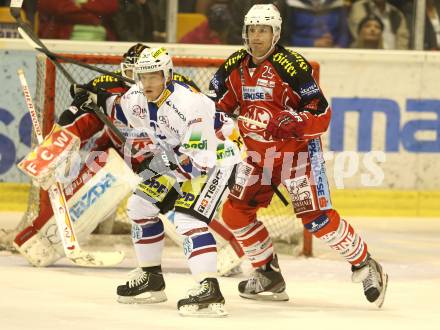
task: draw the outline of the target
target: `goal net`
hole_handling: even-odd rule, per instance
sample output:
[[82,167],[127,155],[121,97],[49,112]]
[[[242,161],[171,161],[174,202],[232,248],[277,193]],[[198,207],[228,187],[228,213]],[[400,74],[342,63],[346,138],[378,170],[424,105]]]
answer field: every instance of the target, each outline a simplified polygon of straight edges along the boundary
[[[296,255],[303,254],[308,256],[312,254],[311,236],[303,227],[299,220],[295,218],[292,205],[285,206],[276,195],[268,208],[259,210],[258,219],[264,222],[273,240],[278,252]],[[37,55],[37,84],[35,98],[35,105],[45,135],[48,133],[61,112],[68,107],[72,99],[69,92],[70,83],[44,55]],[[173,57],[175,72],[182,74],[191,79],[204,91],[208,90],[209,81],[223,60],[211,58]],[[16,231],[28,226],[45,208],[51,208],[46,193],[31,185],[27,209]],[[114,55],[64,54],[64,56],[90,64],[111,71],[118,69],[122,58]],[[100,74],[73,64],[63,63],[64,68],[69,72],[76,82],[83,84],[88,82]],[[112,218],[113,222],[130,224],[125,210],[125,203],[121,203]],[[319,67],[318,63],[312,63],[315,74],[319,75]],[[287,191],[280,185],[280,189],[289,201]],[[36,142],[34,135],[32,143]]]

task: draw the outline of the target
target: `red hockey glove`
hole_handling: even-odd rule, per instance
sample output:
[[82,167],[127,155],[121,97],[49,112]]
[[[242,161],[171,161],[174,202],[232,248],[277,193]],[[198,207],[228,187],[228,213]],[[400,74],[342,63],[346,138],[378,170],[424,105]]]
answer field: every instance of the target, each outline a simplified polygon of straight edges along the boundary
[[304,114],[284,110],[279,113],[273,118],[269,122],[266,129],[268,133],[272,135],[273,139],[301,138],[303,137],[306,124],[307,116]]

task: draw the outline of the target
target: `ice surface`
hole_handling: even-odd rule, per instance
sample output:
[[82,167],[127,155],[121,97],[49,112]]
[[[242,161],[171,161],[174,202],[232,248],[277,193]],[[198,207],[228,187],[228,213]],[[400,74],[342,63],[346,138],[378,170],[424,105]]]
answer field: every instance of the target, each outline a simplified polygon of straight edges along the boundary
[[[282,329],[348,329],[352,330],[365,329],[440,329],[440,309],[439,305],[440,285],[440,219],[403,219],[357,219],[350,221],[366,240],[371,252],[382,264],[390,278],[388,292],[383,308],[379,310],[364,298],[361,285],[351,283],[349,265],[315,239],[315,257],[307,259],[280,255],[280,264],[288,285],[287,289],[291,298],[289,302],[259,302],[242,299],[238,296],[236,288],[239,281],[245,278],[243,274],[233,278],[221,278],[220,282],[230,317],[223,319],[181,318],[176,311],[176,303],[194,283],[187,270],[185,261],[179,248],[167,248],[163,261],[168,301],[157,305],[123,305],[116,302],[115,290],[117,285],[123,283],[127,273],[136,265],[132,254],[117,268],[103,269],[77,268],[64,259],[54,266],[40,269],[30,267],[21,256],[7,252],[0,253],[0,330],[17,329],[134,329],[152,330],[159,329],[202,329],[206,330],[261,329],[269,330]],[[245,272],[250,271],[249,263],[244,263]]]

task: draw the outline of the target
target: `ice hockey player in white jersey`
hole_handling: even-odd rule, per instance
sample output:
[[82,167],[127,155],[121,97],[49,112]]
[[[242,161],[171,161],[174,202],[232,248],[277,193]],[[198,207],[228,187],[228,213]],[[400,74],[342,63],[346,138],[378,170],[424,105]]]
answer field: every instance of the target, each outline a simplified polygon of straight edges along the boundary
[[106,100],[106,109],[121,130],[128,129],[131,133],[127,135],[147,136],[153,142],[149,147],[151,152],[165,154],[172,169],[165,174],[158,174],[144,181],[129,199],[127,205],[127,214],[133,223],[132,236],[139,265],[126,283],[117,287],[118,301],[122,303],[156,303],[166,300],[164,279],[161,268],[161,257],[164,244],[164,226],[158,215],[175,208],[174,222],[177,232],[184,237],[183,249],[190,269],[198,284],[196,288],[189,292],[188,297],[178,301],[178,310],[181,315],[192,315],[225,316],[224,301],[216,276],[216,241],[207,228],[226,190],[234,165],[240,161],[239,148],[227,137],[233,132],[233,122],[222,114],[216,113],[214,102],[186,84],[172,80],[173,66],[171,58],[164,48],[151,48],[143,51],[135,67],[135,84],[122,96],[112,97]]

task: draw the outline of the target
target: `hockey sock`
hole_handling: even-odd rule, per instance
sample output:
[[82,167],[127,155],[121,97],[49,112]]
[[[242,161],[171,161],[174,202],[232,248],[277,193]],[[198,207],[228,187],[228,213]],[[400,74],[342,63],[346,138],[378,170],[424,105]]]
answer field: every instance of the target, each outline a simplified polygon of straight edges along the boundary
[[305,223],[305,228],[315,236],[325,242],[329,247],[337,252],[351,264],[356,266],[362,263],[366,259],[368,251],[367,249],[367,245],[359,235],[354,230],[352,226],[343,219],[341,219],[338,213],[334,210],[330,210],[315,217],[311,221],[307,221],[307,218],[303,217],[303,223]]
[[208,230],[207,228],[196,228],[198,229],[191,230],[183,234],[185,236],[183,244],[184,253],[187,258],[189,267],[192,273],[198,281],[200,281],[207,277],[215,277],[217,270],[217,255],[216,242],[212,234]]
[[161,264],[161,260],[164,243],[164,227],[162,221],[157,216],[155,218],[132,220],[134,222],[132,226],[132,238],[139,266],[144,267],[156,266]]
[[241,228],[232,229],[233,234],[237,240],[241,245],[246,256],[251,262],[253,267],[256,268],[260,267],[268,263],[272,259],[273,253],[273,246],[272,241],[267,230],[262,222],[255,220],[246,226]]
[[229,243],[237,255],[237,256],[241,258],[244,254],[240,244],[238,242],[231,231],[224,225],[216,219],[213,219],[209,224],[209,226],[213,231],[219,235]]

